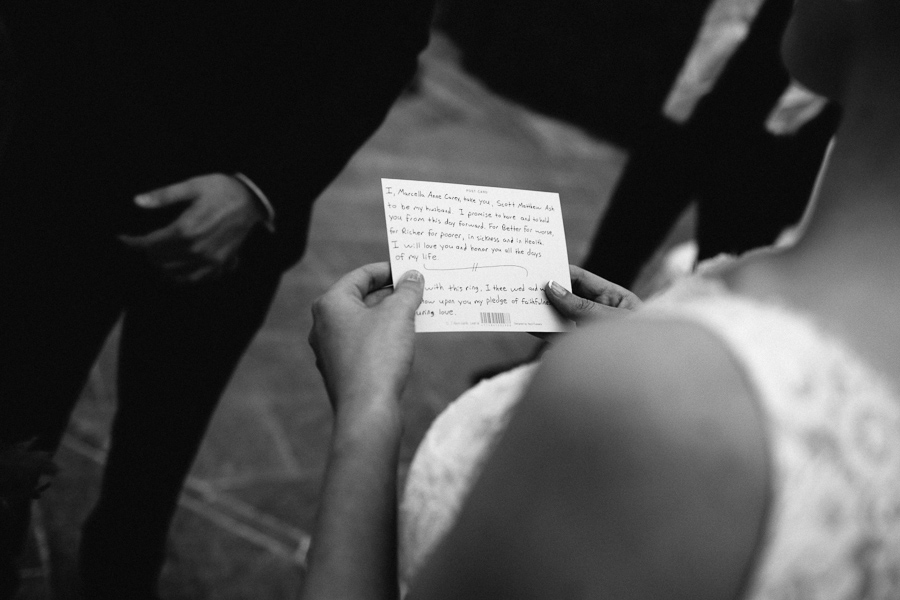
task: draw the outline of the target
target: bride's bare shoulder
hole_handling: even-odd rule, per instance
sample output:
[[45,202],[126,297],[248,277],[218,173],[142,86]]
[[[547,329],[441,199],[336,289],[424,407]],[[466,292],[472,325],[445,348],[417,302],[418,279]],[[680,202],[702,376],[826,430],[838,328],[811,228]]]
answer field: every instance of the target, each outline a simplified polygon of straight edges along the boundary
[[[545,410],[559,411],[562,418],[597,414],[638,424],[643,429],[659,428],[657,434],[661,436],[712,441],[717,431],[730,440],[741,440],[752,446],[762,430],[756,397],[743,366],[720,337],[705,327],[691,321],[679,319],[645,319],[635,318],[609,322],[581,330],[548,353],[529,396]],[[552,389],[561,402],[556,404],[549,400]],[[700,438],[695,437],[701,428],[706,434]]]
[[763,428],[752,391],[741,368],[714,334],[690,322],[625,319],[578,332],[548,353],[474,487],[454,529],[426,572],[424,589],[432,591],[466,581],[466,598],[515,597],[526,599],[551,597],[574,585],[584,597],[614,597],[625,588],[635,597],[736,597],[757,546],[768,494],[768,464]]

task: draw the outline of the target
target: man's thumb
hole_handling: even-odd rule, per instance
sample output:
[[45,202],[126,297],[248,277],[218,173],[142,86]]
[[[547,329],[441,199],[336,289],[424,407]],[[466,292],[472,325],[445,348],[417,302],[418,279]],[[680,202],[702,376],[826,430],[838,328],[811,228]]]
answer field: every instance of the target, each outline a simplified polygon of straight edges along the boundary
[[174,203],[187,201],[195,199],[197,195],[197,191],[190,181],[186,181],[151,191],[142,193],[134,197],[134,203],[138,206],[142,208],[150,209],[163,207]]

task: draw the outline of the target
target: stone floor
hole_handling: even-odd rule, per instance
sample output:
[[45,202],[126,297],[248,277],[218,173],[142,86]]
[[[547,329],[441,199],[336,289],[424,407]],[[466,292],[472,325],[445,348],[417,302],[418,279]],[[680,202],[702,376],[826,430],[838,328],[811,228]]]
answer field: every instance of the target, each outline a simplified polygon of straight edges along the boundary
[[[329,404],[305,338],[310,326],[310,302],[341,274],[365,262],[388,259],[379,178],[421,179],[559,192],[562,202],[571,263],[580,261],[626,157],[622,151],[590,138],[571,126],[542,117],[492,94],[458,68],[453,46],[437,35],[423,58],[418,87],[400,100],[379,132],[365,145],[316,204],[307,256],[287,273],[268,320],[244,358],[223,399],[183,493],[172,530],[170,552],[161,583],[161,595],[168,599],[294,598],[299,590],[331,424]],[[107,428],[115,407],[114,332],[90,379],[57,458],[61,471],[38,507],[22,599],[71,598],[78,527],[96,494],[107,442]],[[468,386],[478,370],[523,359],[535,352],[536,341],[526,334],[470,333],[419,335],[414,374],[403,401],[409,418],[403,456],[407,460],[434,414]],[[686,236],[688,224],[681,225],[672,240]]]

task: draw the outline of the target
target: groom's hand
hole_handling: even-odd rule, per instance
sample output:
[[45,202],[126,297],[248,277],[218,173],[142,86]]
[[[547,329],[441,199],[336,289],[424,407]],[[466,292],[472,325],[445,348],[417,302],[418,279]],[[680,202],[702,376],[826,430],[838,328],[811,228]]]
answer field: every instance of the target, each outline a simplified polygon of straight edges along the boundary
[[172,223],[142,236],[120,235],[119,239],[128,246],[144,253],[149,262],[157,266],[166,277],[182,282],[193,283],[217,278],[237,265],[239,250],[253,227],[266,218],[264,210],[250,190],[235,177],[219,173],[200,176],[136,196],[134,201],[137,206],[150,211],[179,203],[187,203],[187,207]]

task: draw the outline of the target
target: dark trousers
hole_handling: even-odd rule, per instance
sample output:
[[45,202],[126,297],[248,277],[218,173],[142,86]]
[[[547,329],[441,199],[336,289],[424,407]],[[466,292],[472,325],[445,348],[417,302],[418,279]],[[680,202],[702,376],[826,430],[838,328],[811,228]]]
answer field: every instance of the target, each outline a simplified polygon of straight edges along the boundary
[[701,260],[723,253],[737,254],[773,243],[784,229],[799,222],[809,198],[829,140],[834,132],[838,118],[837,108],[831,105],[794,135],[779,138],[760,129],[736,133],[731,143],[712,143],[693,137],[689,128],[670,123],[662,124],[652,141],[634,149],[618,183],[582,267],[627,287],[633,284],[643,266],[662,242],[682,213],[692,202],[696,202],[697,216],[695,235]]
[[[118,367],[118,403],[100,498],[85,527],[80,558],[82,581],[87,598],[151,598],[164,560],[165,540],[180,490],[217,403],[237,363],[264,318],[280,281],[280,270],[269,263],[269,234],[260,231],[246,242],[240,268],[216,281],[190,286],[163,281],[143,259],[126,251],[112,236],[100,237],[72,232],[64,219],[51,218],[48,226],[33,215],[19,220],[3,239],[3,281],[8,282],[0,343],[5,344],[6,367],[0,383],[0,441],[7,443],[37,437],[39,449],[55,452],[87,375],[112,326],[123,316]],[[15,578],[11,562],[19,552],[27,525],[27,505],[12,507],[15,516],[0,533],[0,587],[0,599],[12,595]]]
[[782,230],[797,223],[803,214],[828,143],[838,124],[838,108],[832,104],[793,135],[775,136],[766,131],[765,122],[790,80],[780,58],[780,41],[791,12],[792,0],[765,0],[745,40],[729,60],[712,90],[701,100],[688,121],[680,126],[660,117],[645,138],[635,146],[582,266],[624,286],[632,285],[642,267],[663,240],[681,213],[694,200],[697,205],[697,241],[701,260],[724,252],[736,254],[773,243]]

